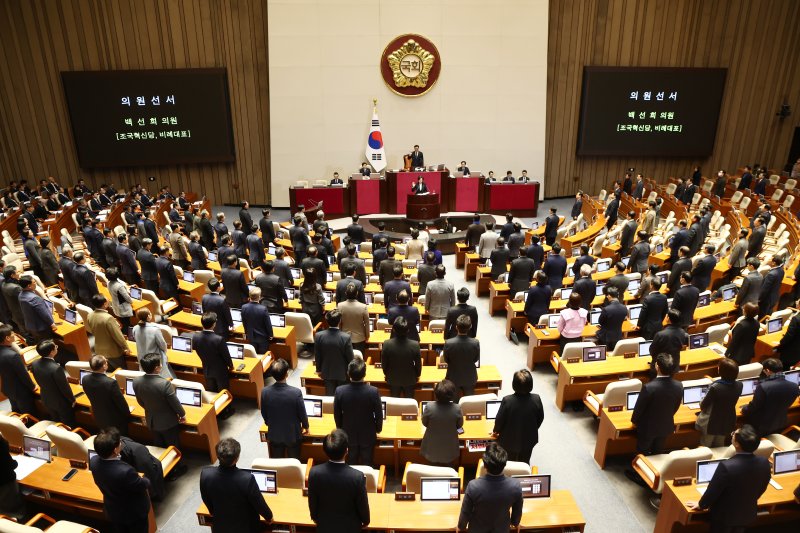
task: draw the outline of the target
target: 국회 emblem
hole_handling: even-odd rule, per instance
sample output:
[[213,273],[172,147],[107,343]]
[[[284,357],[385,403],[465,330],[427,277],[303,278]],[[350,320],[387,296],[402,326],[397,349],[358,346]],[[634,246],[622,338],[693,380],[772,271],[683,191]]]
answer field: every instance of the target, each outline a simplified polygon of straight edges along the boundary
[[396,38],[385,48],[381,61],[381,72],[384,80],[391,90],[398,94],[405,96],[419,96],[431,89],[438,79],[441,68],[441,61],[436,47],[427,39],[419,35],[407,34]]

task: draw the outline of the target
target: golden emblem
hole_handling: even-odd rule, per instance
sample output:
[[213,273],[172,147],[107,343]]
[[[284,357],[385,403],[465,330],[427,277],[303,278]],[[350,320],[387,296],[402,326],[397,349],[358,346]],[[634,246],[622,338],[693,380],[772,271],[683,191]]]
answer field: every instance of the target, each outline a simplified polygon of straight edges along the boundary
[[424,49],[414,39],[408,39],[400,48],[388,55],[387,60],[393,75],[393,81],[397,87],[410,87],[425,88],[428,83],[431,70],[436,60],[435,55]]

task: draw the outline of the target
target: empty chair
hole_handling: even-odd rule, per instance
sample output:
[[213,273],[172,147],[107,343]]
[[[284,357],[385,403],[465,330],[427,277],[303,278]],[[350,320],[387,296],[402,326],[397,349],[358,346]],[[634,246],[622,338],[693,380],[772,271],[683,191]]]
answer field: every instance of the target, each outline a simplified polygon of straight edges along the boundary
[[405,468],[402,479],[402,490],[419,494],[421,485],[421,478],[438,477],[458,477],[460,480],[460,489],[463,490],[463,467],[459,467],[458,472],[454,468],[436,466],[407,462]]
[[76,310],[78,314],[81,318],[84,324],[87,324],[87,331],[88,329],[88,325],[87,323],[89,314],[93,311],[89,307],[83,304],[78,303],[76,306]]
[[46,431],[48,427],[59,424],[57,422],[45,420],[36,422],[33,426],[27,427],[21,418],[14,416],[0,416],[0,433],[8,442],[10,446],[23,447],[23,436],[30,436],[40,438],[46,438]]
[[739,366],[738,371],[737,379],[744,379],[755,378],[760,376],[763,370],[762,364],[757,362],[751,363]]
[[593,342],[589,341],[582,341],[578,342],[573,342],[566,345],[562,353],[560,355],[557,351],[553,351],[550,358],[550,362],[555,371],[558,372],[560,367],[561,361],[565,361],[568,359],[577,357],[578,358],[582,358],[582,351],[584,347],[592,347],[597,345]]
[[592,411],[595,416],[599,416],[600,411],[605,407],[610,406],[622,406],[626,405],[627,393],[640,391],[642,387],[642,382],[637,378],[608,383],[603,394],[596,394],[589,390],[585,393],[583,401],[586,406]]
[[639,454],[635,457],[632,463],[633,468],[653,491],[658,494],[662,493],[664,482],[680,477],[694,477],[697,461],[712,459],[713,455],[711,450],[706,447],[699,447],[694,449],[678,450],[665,454],[646,456]]
[[375,293],[373,296],[373,303],[378,304],[383,304],[385,300],[385,295],[382,293]]
[[419,407],[417,401],[413,398],[382,397],[382,400],[386,402],[386,416],[399,416],[407,414],[419,414]]
[[656,191],[651,191],[648,196],[646,200],[647,204],[648,203],[652,201],[655,202],[658,197],[658,195]]
[[[42,513],[38,513],[25,523],[14,522],[11,518],[0,516],[0,533],[40,533],[44,532],[53,533],[100,533],[96,529],[78,523],[65,520],[56,520]],[[43,521],[49,524],[49,527],[41,528],[35,525]]]
[[675,192],[678,186],[674,183],[669,183],[666,188],[666,194],[672,196]]
[[783,203],[783,207],[787,209],[791,209],[795,200],[795,196],[791,195],[787,195]]
[[285,317],[286,325],[294,327],[298,342],[305,344],[314,344],[314,331],[309,315],[305,313],[285,312]]
[[[537,473],[539,469],[525,462],[515,461],[507,461],[506,465],[503,471],[503,475],[508,477],[518,475],[529,475]],[[477,461],[478,462],[476,470],[476,477],[482,477],[486,475],[486,470],[482,458]]]
[[372,242],[370,241],[365,241],[364,243],[363,241],[359,247],[359,251],[362,252],[372,252]]
[[727,335],[731,328],[730,324],[720,324],[708,327],[706,331],[709,337],[709,343],[718,343],[723,344],[726,335]]
[[497,400],[497,395],[493,393],[471,395],[463,396],[458,402],[463,414],[480,414],[485,417],[486,415],[486,400]]
[[742,199],[744,195],[742,191],[738,190],[736,191],[735,191],[730,200],[731,204],[735,205],[739,203]]
[[361,471],[365,476],[368,493],[383,493],[385,489],[386,477],[385,470],[385,466],[382,464],[378,470],[369,466],[359,465],[351,465],[354,469]]
[[635,337],[633,338],[625,338],[618,341],[614,348],[608,356],[613,357],[622,356],[626,353],[635,353],[638,357],[639,343],[645,341],[646,339],[642,337]]
[[71,381],[75,383],[79,383],[80,375],[80,371],[90,371],[90,363],[85,361],[69,361],[65,363],[65,367],[68,377]]
[[305,488],[310,470],[313,464],[313,459],[309,459],[305,465],[301,463],[298,459],[290,458],[255,458],[251,465],[251,469],[264,470],[273,470],[277,472],[277,483],[278,487],[287,488],[301,489]]
[[776,189],[773,194],[770,198],[771,201],[775,202],[779,202],[781,199],[783,195],[784,191],[781,189]]
[[[539,320],[537,324],[538,325],[549,325],[550,316],[551,317],[557,317],[560,315],[556,314],[545,314],[541,316],[540,316]],[[517,293],[520,294],[524,294],[522,293]]]
[[206,293],[210,292],[207,285],[209,280],[215,277],[214,272],[210,270],[198,269],[193,271],[194,276],[197,283],[202,283],[205,287]]
[[437,319],[435,320],[431,320],[428,325],[428,329],[431,331],[437,330],[438,331],[444,331],[446,320],[441,319]]
[[739,209],[746,212],[751,202],[751,198],[749,197],[743,197],[739,205]]
[[[94,438],[80,428],[75,428],[72,432],[57,425],[53,425],[46,428],[46,433],[51,442],[56,446],[56,453],[59,457],[79,461],[88,462],[88,450],[93,446]],[[78,433],[83,433],[87,435],[86,439]]]
[[[769,459],[775,450],[774,444],[768,438],[760,440],[760,441],[757,449],[753,452],[755,455]],[[713,459],[728,459],[732,457],[737,453],[733,445],[729,446],[725,447],[712,448]]]
[[598,200],[601,202],[605,201],[607,196],[607,191],[604,189],[602,189],[599,194],[598,196]]
[[797,183],[797,179],[788,179],[784,185],[784,190],[789,191],[791,191],[795,189]]
[[780,180],[780,176],[775,174],[773,174],[769,176],[769,183],[774,186],[778,184]]
[[789,437],[789,434],[793,433],[797,434],[800,430],[800,427],[793,425],[780,434],[772,434],[767,436],[766,439],[772,443],[775,449],[782,451],[793,450],[800,449],[800,438],[796,441]]
[[707,193],[711,193],[712,188],[714,184],[711,180],[705,180],[701,188],[702,191]]
[[785,325],[787,321],[791,319],[795,311],[790,308],[786,308],[781,310],[773,312],[769,316],[770,319],[774,319],[781,318],[782,320],[782,325]]
[[154,318],[154,322],[160,322],[164,316],[178,307],[178,303],[171,299],[162,301],[154,292],[147,289],[142,289],[142,299],[152,303],[151,308],[155,308],[156,312]]
[[304,188],[309,186],[309,181],[307,180],[297,180],[296,183],[296,187]]

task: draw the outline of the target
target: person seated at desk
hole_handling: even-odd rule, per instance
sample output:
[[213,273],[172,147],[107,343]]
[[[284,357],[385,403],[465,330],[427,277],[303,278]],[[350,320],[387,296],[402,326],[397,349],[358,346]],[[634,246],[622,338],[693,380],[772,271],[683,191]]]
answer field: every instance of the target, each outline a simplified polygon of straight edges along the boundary
[[339,173],[338,172],[334,172],[333,177],[330,182],[330,185],[343,185],[343,180],[339,177]]
[[412,194],[418,195],[427,194],[429,191],[427,186],[424,181],[424,178],[421,174],[417,179],[416,183],[412,184],[411,188]]
[[497,443],[491,442],[487,446],[483,456],[483,463],[486,468],[486,475],[476,478],[468,484],[465,491],[456,531],[500,531],[507,532],[512,527],[518,529],[522,514],[523,500],[521,486],[517,481],[502,474],[508,459],[506,451]]
[[470,174],[470,170],[466,163],[466,161],[461,161],[460,165],[457,169],[457,172],[459,172],[465,177],[469,176]]
[[764,379],[760,381],[753,395],[752,401],[742,407],[741,411],[747,423],[753,426],[759,437],[781,432],[787,427],[787,416],[788,410],[798,396],[798,387],[793,383],[786,380],[783,373],[784,368],[780,360],[773,358],[768,358],[762,362]]
[[501,181],[506,182],[515,183],[515,179],[513,175],[512,171],[508,170],[505,176]]
[[676,368],[670,354],[660,352],[656,357],[657,377],[643,386],[637,401],[630,421],[636,426],[637,438],[637,452],[646,455],[655,455],[663,452],[666,438],[675,431],[674,416],[681,404],[683,395],[683,385],[672,377]]
[[758,509],[757,501],[766,490],[770,480],[771,469],[769,459],[753,454],[759,445],[760,437],[752,426],[746,424],[733,433],[733,445],[736,451],[734,456],[719,463],[705,492],[699,501],[686,501],[686,507],[691,510],[710,509],[711,525],[711,532],[743,532],[745,528],[756,520]]
[[452,382],[446,379],[434,385],[434,393],[435,401],[427,404],[422,415],[422,423],[426,429],[421,444],[420,454],[433,465],[450,466],[458,459],[460,451],[458,435],[458,429],[463,427],[464,418],[460,406],[453,402],[457,394],[457,386]]
[[302,436],[308,434],[309,424],[301,390],[286,383],[290,365],[283,359],[276,359],[272,364],[270,370],[275,383],[262,389],[261,394],[261,412],[264,422],[267,426],[267,440],[269,444],[270,457],[279,458],[285,457],[300,459],[300,448]]
[[383,344],[381,355],[382,369],[392,397],[398,397],[413,398],[415,387],[421,373],[422,365],[419,341],[409,338],[409,324],[404,317],[399,316],[393,321],[391,338]]
[[490,184],[497,181],[495,177],[494,176],[494,172],[490,170],[486,178],[485,183]]
[[369,177],[371,174],[371,169],[369,168],[369,164],[366,162],[362,162],[361,169],[360,167],[359,172],[362,176]]
[[522,172],[521,176],[516,179],[517,183],[528,183],[532,180],[528,177],[527,170],[522,170]]
[[325,463],[312,467],[308,480],[308,503],[310,516],[316,525],[318,533],[359,533],[370,523],[370,513],[365,474],[344,463],[348,453],[349,441],[347,433],[340,429],[336,429],[324,438],[322,447],[329,460]]

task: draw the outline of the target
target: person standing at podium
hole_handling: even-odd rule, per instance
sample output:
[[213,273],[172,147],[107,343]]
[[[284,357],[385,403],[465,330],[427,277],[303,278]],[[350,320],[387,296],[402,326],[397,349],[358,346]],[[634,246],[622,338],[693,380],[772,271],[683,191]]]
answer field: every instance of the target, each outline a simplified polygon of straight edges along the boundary
[[426,194],[429,192],[427,186],[424,181],[424,177],[420,175],[417,179],[416,183],[412,184],[411,189],[412,193],[416,195]]
[[359,170],[359,172],[362,176],[369,177],[371,173],[371,171],[367,162],[362,162],[362,166]]
[[412,153],[410,154],[411,158],[411,169],[418,168],[424,168],[425,164],[424,163],[424,157],[423,153],[419,149],[419,145],[414,145]]
[[470,171],[466,163],[466,161],[461,161],[460,165],[457,169],[457,172],[463,173],[461,174],[466,177],[470,175]]

